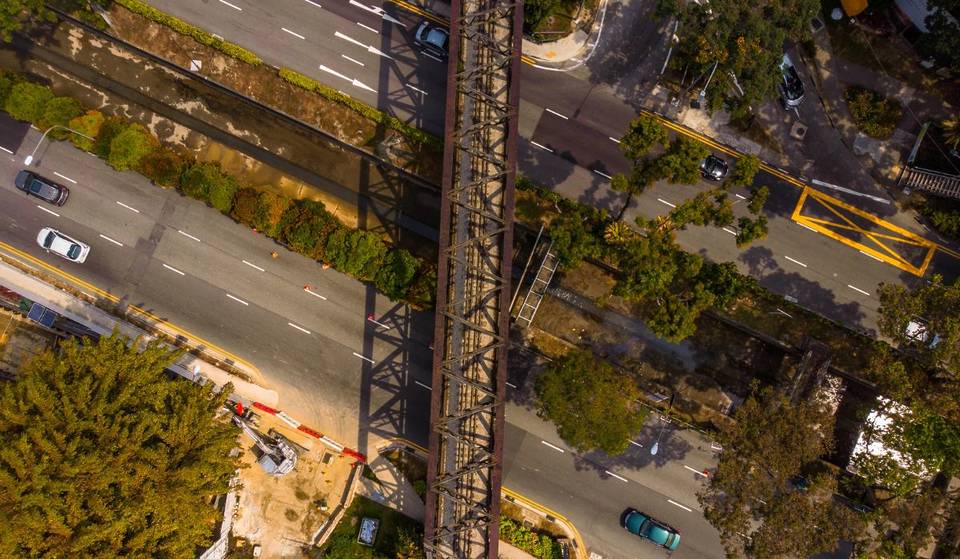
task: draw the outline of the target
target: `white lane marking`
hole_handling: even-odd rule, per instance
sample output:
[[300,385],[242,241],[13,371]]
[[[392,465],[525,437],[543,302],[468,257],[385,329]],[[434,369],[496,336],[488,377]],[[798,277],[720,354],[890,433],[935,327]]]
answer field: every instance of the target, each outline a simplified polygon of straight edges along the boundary
[[60,214],[57,213],[53,211],[43,207],[39,205],[35,206],[41,210],[60,218]]
[[366,49],[369,52],[377,55],[383,57],[391,59],[393,58],[391,56],[376,48],[371,45],[368,45],[349,36],[338,31],[335,31],[335,36],[342,39],[361,47]]
[[737,232],[727,227],[723,227],[723,230],[728,233],[735,236],[738,234]]
[[883,260],[875,256],[860,250],[859,252],[871,258],[880,262],[883,262]]
[[852,285],[848,284],[847,286],[852,289],[867,296],[871,296],[868,292],[861,289]]
[[631,440],[627,442],[641,448],[643,448],[643,445],[639,443],[632,440]]
[[324,296],[315,292],[310,289],[305,289],[306,292],[314,296],[323,300],[327,300],[328,299]]
[[608,470],[605,470],[605,473],[626,483],[628,481],[627,479]]
[[250,305],[249,304],[249,303],[243,300],[228,293],[226,293],[226,296],[246,306]]
[[441,59],[425,51],[421,51],[421,54],[438,62],[444,62]]
[[361,67],[365,67],[365,64],[344,54],[341,54],[342,58],[343,58],[356,64],[360,65]]
[[818,232],[815,228],[814,230],[813,228],[801,223],[799,223],[797,224],[815,233],[819,233]]
[[569,120],[569,117],[566,116],[558,112],[548,108],[546,108],[545,111],[565,120]]
[[260,271],[261,272],[265,272],[265,269],[250,262],[245,260],[241,261],[248,266],[249,266]]
[[178,230],[178,233],[195,241],[200,242],[200,239],[181,230]]
[[102,234],[98,236],[118,246],[122,247],[123,245],[122,243]]
[[797,260],[785,255],[784,258],[785,258],[790,261],[805,268],[807,267],[807,265]]
[[293,323],[289,322],[288,321],[288,325],[307,334],[311,334],[312,333],[308,330]]
[[318,3],[314,2],[310,0],[305,0],[307,3],[312,5],[318,8],[322,8],[322,6]]
[[137,209],[132,207],[119,201],[116,201],[116,204],[136,213],[142,213]]
[[607,138],[614,142],[619,144],[620,142],[620,140],[616,138],[612,137],[609,137]]
[[355,352],[353,352],[353,355],[372,364],[376,363],[374,360]]
[[411,89],[420,93],[425,96],[429,94],[425,91],[409,84],[404,84],[407,88]]
[[162,266],[182,276],[186,275],[185,274],[185,273],[177,269],[166,264],[162,264]]
[[368,6],[354,0],[350,0],[349,4],[360,8],[375,14],[392,23],[397,24],[405,28],[405,24],[386,13],[381,7],[375,6]]
[[364,84],[356,78],[350,78],[324,65],[320,65],[319,68],[320,70],[331,74],[335,76],[350,82],[355,86],[360,88],[365,89],[376,94],[376,90]]
[[676,208],[675,204],[673,204],[660,198],[657,198],[658,201],[672,208]]
[[684,464],[684,468],[685,468],[693,472],[698,475],[703,477],[707,477],[708,476],[701,471],[695,469],[689,466]]
[[431,390],[432,392],[432,387],[421,382],[416,380],[414,380],[414,383],[428,390]]
[[743,195],[737,194],[735,192],[735,196],[736,196],[742,200],[746,200],[746,197],[742,196]]
[[562,453],[566,452],[561,448],[556,446],[546,441],[541,440],[541,443],[561,453]]
[[77,184],[77,181],[58,172],[54,172],[55,175],[68,181],[72,183]]
[[612,176],[598,170],[594,169],[593,172],[599,175],[608,179],[612,179]]
[[225,0],[219,0],[221,3],[226,5],[238,11],[242,11],[242,8],[239,7]]
[[286,28],[285,27],[281,27],[282,31],[283,31],[298,38],[302,40],[306,40],[305,36],[302,35]]
[[379,34],[379,31],[360,22],[357,22],[358,25],[363,28],[373,32]]
[[533,145],[551,153],[554,153],[554,150],[550,148],[531,140],[530,143]]
[[785,316],[792,319],[794,317],[788,313],[784,311],[778,307],[776,310],[777,311]]
[[517,386],[509,382],[506,382],[506,385],[509,387],[516,389],[517,387]]
[[692,512],[693,509],[674,501],[670,499],[667,499],[668,502],[676,506],[689,512]]
[[14,154],[14,152],[2,146],[0,146],[0,150],[4,151],[12,155]]

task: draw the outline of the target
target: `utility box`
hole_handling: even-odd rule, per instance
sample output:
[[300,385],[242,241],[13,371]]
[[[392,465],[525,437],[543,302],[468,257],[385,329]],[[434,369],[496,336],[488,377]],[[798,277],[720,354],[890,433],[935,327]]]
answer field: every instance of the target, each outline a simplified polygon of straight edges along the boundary
[[27,318],[50,329],[59,316],[56,312],[37,303],[33,303],[28,313]]

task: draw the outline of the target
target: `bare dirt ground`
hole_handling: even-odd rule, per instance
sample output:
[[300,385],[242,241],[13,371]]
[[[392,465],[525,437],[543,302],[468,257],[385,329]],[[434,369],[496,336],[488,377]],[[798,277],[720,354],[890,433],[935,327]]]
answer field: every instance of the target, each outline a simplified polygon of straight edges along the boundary
[[[244,539],[249,544],[262,546],[262,559],[304,557],[302,549],[310,547],[317,532],[336,506],[344,490],[351,470],[352,460],[339,456],[317,442],[300,455],[294,471],[283,477],[271,477],[256,463],[257,457],[252,450],[253,442],[245,435],[241,435],[243,469],[240,474],[242,486],[239,502],[239,512],[232,529],[233,535]],[[283,428],[281,423],[266,416],[261,419],[260,430],[275,428],[296,443],[309,444],[313,441],[297,435],[295,431]]]

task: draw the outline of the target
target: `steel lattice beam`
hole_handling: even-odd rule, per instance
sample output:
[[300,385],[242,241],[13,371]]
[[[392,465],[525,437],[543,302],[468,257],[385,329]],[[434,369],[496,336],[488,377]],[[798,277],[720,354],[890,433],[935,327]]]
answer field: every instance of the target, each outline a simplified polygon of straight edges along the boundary
[[522,3],[491,0],[453,0],[448,74],[443,185],[435,337],[425,544],[431,559],[497,559],[504,402],[505,395],[513,215]]

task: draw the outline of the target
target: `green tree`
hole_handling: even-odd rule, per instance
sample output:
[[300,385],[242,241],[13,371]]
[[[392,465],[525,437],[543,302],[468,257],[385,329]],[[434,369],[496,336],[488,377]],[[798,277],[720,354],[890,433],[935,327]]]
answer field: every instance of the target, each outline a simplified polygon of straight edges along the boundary
[[960,73],[960,21],[960,0],[927,0],[927,6],[931,13],[926,19],[928,32],[921,34],[918,44],[921,50],[955,73]]
[[887,139],[892,135],[902,115],[902,106],[897,100],[885,97],[877,92],[857,86],[846,88],[844,96],[851,117],[858,128],[867,135],[880,139]]
[[155,138],[143,127],[137,124],[129,124],[111,139],[109,146],[109,152],[106,158],[107,164],[119,171],[124,171],[136,168],[142,159],[158,148]]
[[374,232],[339,228],[331,234],[327,240],[326,249],[326,257],[332,266],[338,270],[362,280],[372,280],[382,265],[388,249],[380,237]]
[[236,430],[227,423],[213,420],[230,390],[215,395],[209,387],[165,379],[164,371],[176,355],[157,343],[148,343],[142,351],[128,348],[128,339],[115,335],[92,342],[64,341],[58,352],[46,351],[23,364],[16,381],[0,384],[0,528],[0,556],[21,558],[62,557],[194,557],[197,549],[211,543],[213,526],[222,513],[209,505],[209,497],[224,493],[238,464],[229,454],[236,445]]
[[761,161],[757,156],[748,154],[740,157],[736,162],[732,173],[728,181],[728,185],[733,186],[739,186],[746,187],[752,184],[756,175],[760,169]]
[[553,249],[558,258],[560,269],[570,269],[580,264],[584,258],[595,257],[600,254],[600,244],[590,222],[590,217],[575,210],[568,210],[556,217],[550,224],[550,236],[553,242]]
[[684,136],[677,136],[670,145],[667,151],[659,158],[655,160],[656,174],[672,183],[687,184],[696,184],[700,179],[700,162],[709,155],[709,150],[700,142]]
[[944,136],[944,141],[956,151],[960,145],[960,117],[954,117],[956,118],[946,119],[941,122],[941,126]]
[[183,173],[179,183],[183,192],[192,197],[209,202],[211,206],[225,213],[229,213],[233,206],[235,194],[239,187],[237,180],[232,176],[223,172],[219,164],[207,162],[191,164]]
[[23,81],[13,85],[5,103],[4,110],[11,116],[16,119],[33,123],[41,123],[47,104],[55,97],[49,87],[29,82]]
[[[68,126],[90,138],[98,138],[102,127],[105,122],[105,117],[101,112],[94,110],[90,110],[85,113],[70,120]],[[95,142],[76,134],[70,134],[68,138],[76,147],[86,151],[93,151],[95,147]]]
[[166,187],[174,187],[180,184],[181,177],[185,163],[182,157],[174,150],[164,147],[160,147],[140,160],[139,168],[140,172],[159,186]]
[[620,140],[619,146],[622,153],[631,163],[636,164],[646,157],[655,146],[666,146],[669,140],[668,132],[654,115],[644,114],[634,119],[629,125],[626,133]]
[[[899,284],[881,284],[878,289],[881,306],[878,327],[882,334],[897,341],[901,346],[914,349],[922,360],[930,366],[943,368],[951,372],[953,378],[960,373],[960,282],[949,285],[944,284],[942,277],[938,275],[913,290]],[[925,323],[926,335],[917,340],[908,331],[909,322]]]
[[765,186],[760,187],[751,190],[751,196],[748,205],[748,211],[755,216],[760,214],[769,196],[769,188]]
[[766,237],[768,230],[768,222],[765,216],[761,215],[753,219],[743,217],[738,220],[738,231],[736,237],[736,243],[738,248],[749,244],[756,240],[761,240]]
[[535,387],[539,410],[542,415],[556,424],[561,438],[579,451],[599,449],[611,455],[620,454],[628,448],[630,438],[642,427],[645,414],[637,409],[636,401],[640,396],[639,390],[630,376],[616,371],[606,362],[598,359],[589,351],[575,350],[549,364],[536,380]]
[[673,62],[675,68],[685,68],[694,79],[697,88],[702,87],[716,62],[717,67],[707,91],[707,101],[709,109],[718,110],[726,103],[735,113],[746,111],[749,106],[777,97],[777,85],[781,82],[779,66],[785,41],[801,42],[810,36],[810,22],[821,8],[819,0],[758,0],[747,2],[736,0],[713,0],[699,3],[680,0],[659,0],[658,11],[661,16],[674,15],[679,19],[678,33],[679,39]]
[[[53,126],[67,126],[71,120],[83,114],[83,110],[80,104],[75,99],[68,97],[55,97],[46,104],[43,115],[39,121],[38,126],[41,130],[45,130]],[[75,135],[61,128],[53,130],[49,134],[52,138],[61,140],[65,139],[69,136]]]
[[14,85],[22,81],[22,76],[18,73],[7,71],[0,69],[0,107],[5,107],[6,101]]
[[742,274],[738,271],[735,264],[731,262],[716,263],[708,262],[703,265],[699,278],[706,286],[708,290],[715,295],[715,305],[724,308],[742,294],[758,287],[756,281],[750,276]]
[[294,203],[284,214],[281,224],[282,238],[294,251],[315,259],[323,259],[326,240],[341,224],[325,207],[322,202],[309,200],[301,200]]
[[375,275],[375,285],[378,291],[386,295],[392,300],[398,300],[404,297],[420,266],[420,261],[406,250],[402,249],[395,249],[387,253],[382,265]]
[[[708,478],[708,484],[698,495],[705,517],[719,532],[728,557],[773,558],[806,557],[835,548],[839,540],[854,538],[863,528],[863,522],[848,508],[832,499],[837,482],[828,475],[820,473],[819,459],[832,449],[833,416],[813,398],[795,403],[774,388],[758,389],[755,385],[753,392],[736,411],[732,422],[722,425],[717,441],[723,446],[715,473]],[[790,480],[805,473],[811,481],[806,491],[794,489]]]

